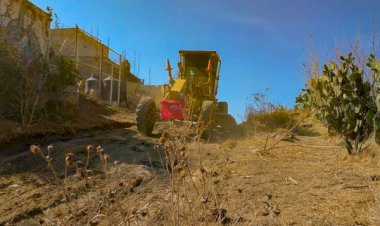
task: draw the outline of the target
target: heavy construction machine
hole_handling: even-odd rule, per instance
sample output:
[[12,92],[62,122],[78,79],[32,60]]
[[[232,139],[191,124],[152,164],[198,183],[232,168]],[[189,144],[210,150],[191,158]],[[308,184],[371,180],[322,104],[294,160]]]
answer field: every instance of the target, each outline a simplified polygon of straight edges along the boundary
[[138,131],[143,134],[150,135],[153,131],[156,120],[177,120],[194,122],[203,134],[209,134],[213,131],[217,133],[218,130],[225,135],[228,135],[236,130],[237,125],[235,120],[228,112],[228,106],[227,102],[219,102],[217,99],[218,82],[220,78],[220,73],[221,61],[219,56],[216,51],[209,51],[179,50],[178,73],[174,79],[169,60],[167,60],[166,70],[168,71],[169,81],[168,89],[161,102],[159,115],[154,102],[150,97],[145,97],[141,99],[136,109],[136,119]]

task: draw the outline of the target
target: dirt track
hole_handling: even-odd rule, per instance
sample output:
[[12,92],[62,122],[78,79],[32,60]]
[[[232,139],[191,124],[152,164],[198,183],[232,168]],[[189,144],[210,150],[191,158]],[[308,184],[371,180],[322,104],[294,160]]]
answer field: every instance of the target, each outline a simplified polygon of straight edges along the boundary
[[[229,140],[222,143],[207,144],[203,143],[188,143],[187,159],[190,174],[184,180],[180,180],[189,197],[193,197],[193,205],[203,210],[190,220],[188,216],[181,216],[183,226],[195,222],[203,225],[216,224],[210,217],[214,209],[223,210],[223,220],[218,222],[226,224],[257,225],[380,225],[379,202],[375,199],[380,197],[380,170],[378,166],[378,156],[349,157],[342,148],[332,141],[320,136],[310,137],[297,136],[297,140],[280,142],[276,147],[264,153],[260,152],[265,144],[267,133],[238,140]],[[2,159],[0,170],[0,225],[11,222],[22,225],[38,225],[41,219],[46,223],[84,225],[88,224],[111,225],[133,215],[133,221],[140,225],[165,225],[171,222],[168,196],[173,192],[162,163],[161,153],[153,149],[158,143],[158,138],[149,138],[138,135],[134,128],[118,130],[102,135],[55,143],[57,151],[53,159],[63,159],[66,151],[74,152],[77,159],[86,160],[86,153],[84,148],[87,144],[102,145],[113,160],[122,160],[123,164],[110,167],[106,177],[102,172],[94,154],[91,167],[92,173],[89,179],[84,180],[73,176],[74,169],[70,170],[66,185],[69,189],[70,201],[68,206],[62,195],[62,188],[55,183],[44,161],[27,150],[20,154]],[[202,181],[201,170],[205,171],[205,186],[190,185]],[[63,178],[63,164],[57,160],[56,169]],[[269,134],[269,144],[277,139],[275,135]],[[198,195],[190,196],[195,192],[193,188],[199,188]],[[69,213],[69,208],[75,208],[75,213]],[[190,213],[184,206],[183,213]]]

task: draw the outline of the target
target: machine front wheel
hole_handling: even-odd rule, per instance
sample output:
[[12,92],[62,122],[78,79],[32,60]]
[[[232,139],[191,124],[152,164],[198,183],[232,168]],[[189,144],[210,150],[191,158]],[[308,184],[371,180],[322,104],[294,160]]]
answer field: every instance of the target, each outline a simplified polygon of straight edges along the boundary
[[198,120],[198,131],[203,139],[208,139],[210,136],[210,130],[212,126],[212,121],[214,113],[214,102],[212,101],[204,101],[202,104],[202,105]]
[[215,128],[216,137],[220,137],[218,138],[223,139],[233,138],[237,136],[239,132],[238,126],[233,116],[229,114],[219,113],[218,112],[215,116],[215,124],[214,128]]
[[140,100],[140,101],[136,109],[136,122],[138,131],[142,134],[147,135],[151,135],[154,128],[155,123],[158,117],[157,115],[157,111],[156,106],[154,102],[151,98],[145,97]]

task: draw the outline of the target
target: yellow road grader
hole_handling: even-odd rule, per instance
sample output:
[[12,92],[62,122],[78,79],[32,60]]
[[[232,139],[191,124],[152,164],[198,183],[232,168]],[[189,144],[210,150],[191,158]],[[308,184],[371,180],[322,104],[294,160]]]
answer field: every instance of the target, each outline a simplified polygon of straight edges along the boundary
[[227,102],[219,102],[216,97],[217,96],[218,82],[220,78],[220,71],[221,61],[219,56],[216,51],[207,51],[179,50],[178,74],[174,78],[172,74],[172,68],[168,59],[166,69],[168,71],[169,81],[169,88],[161,102],[159,113],[152,98],[146,97],[141,99],[136,109],[136,121],[138,130],[141,134],[150,135],[154,128],[155,123],[159,119],[166,121],[169,120],[178,120],[195,122],[204,134],[208,134],[219,131],[225,135],[229,135],[235,132],[237,126],[235,120],[228,112],[228,106]]

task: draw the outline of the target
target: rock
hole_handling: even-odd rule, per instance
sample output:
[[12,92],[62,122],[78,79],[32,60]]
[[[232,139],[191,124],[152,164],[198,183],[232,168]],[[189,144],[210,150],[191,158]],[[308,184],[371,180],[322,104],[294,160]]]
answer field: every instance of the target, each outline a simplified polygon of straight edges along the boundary
[[282,212],[281,211],[278,207],[274,209],[273,212],[277,215],[278,215]]
[[17,184],[13,184],[8,187],[10,188],[17,188],[21,186]]
[[263,211],[262,214],[264,216],[268,216],[269,214],[269,209],[268,211],[267,209]]
[[272,193],[271,192],[267,192],[266,195],[269,200],[272,199]]
[[208,197],[206,196],[202,196],[200,200],[202,203],[206,203],[208,201]]
[[136,145],[132,147],[132,150],[136,152],[139,152],[144,151],[145,147],[140,145]]
[[212,177],[216,177],[220,174],[218,172],[214,171],[213,171],[211,175]]

